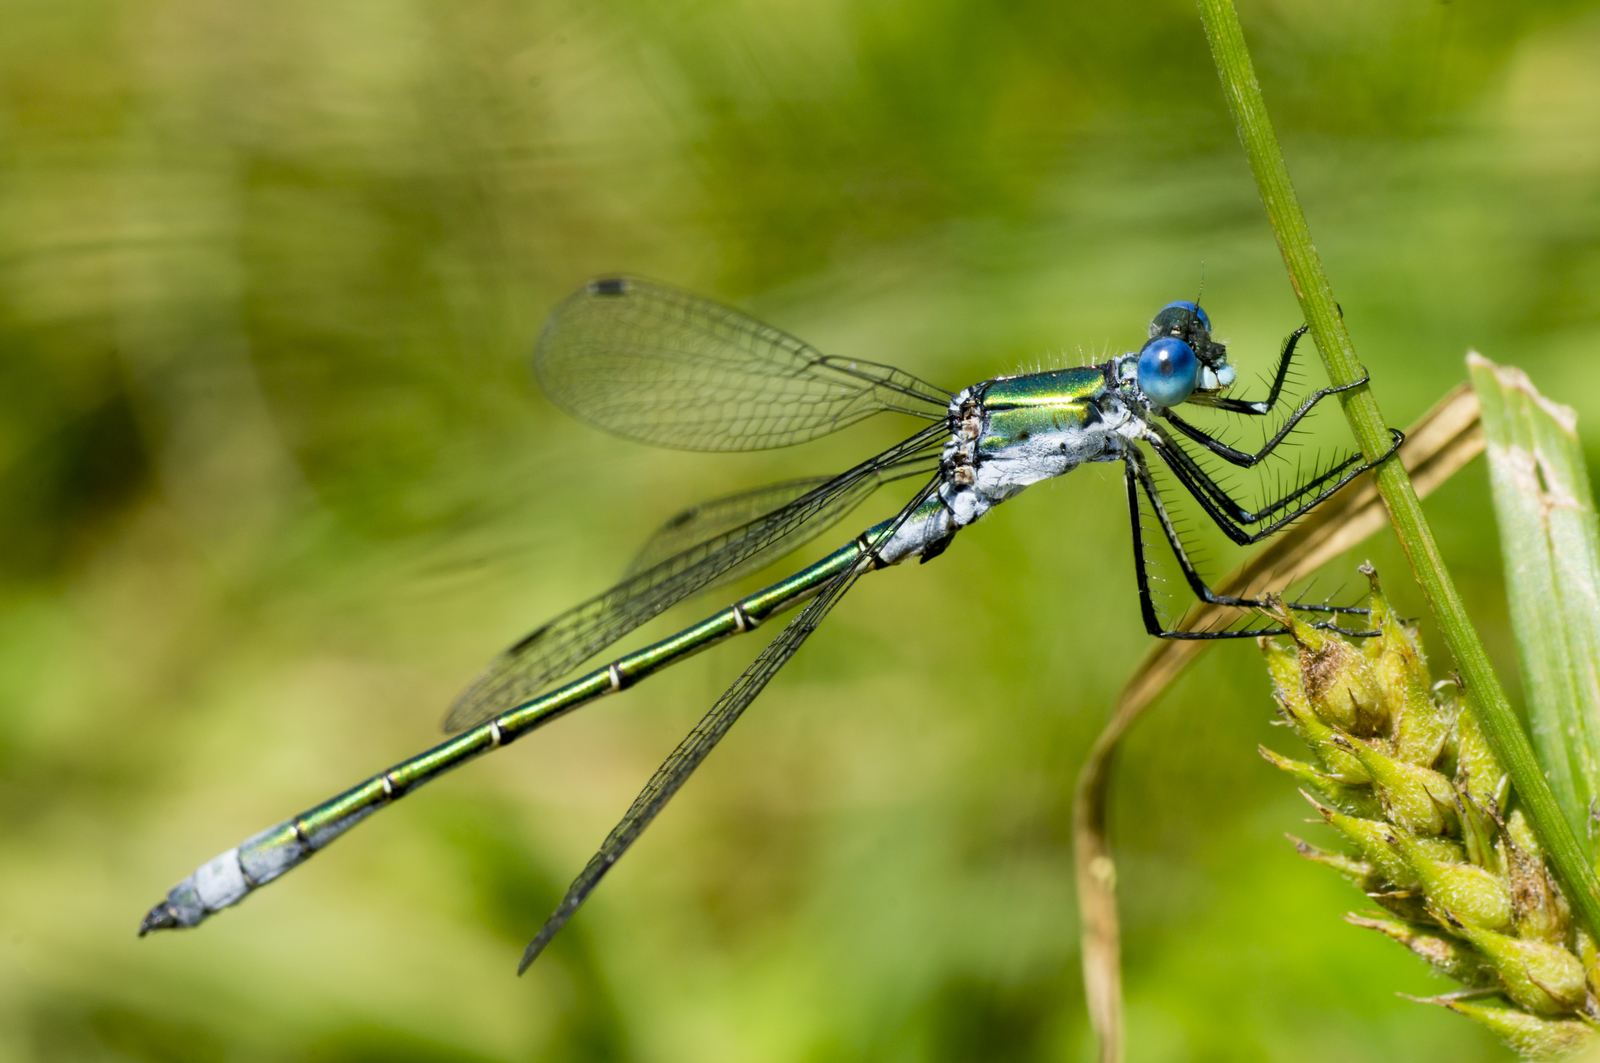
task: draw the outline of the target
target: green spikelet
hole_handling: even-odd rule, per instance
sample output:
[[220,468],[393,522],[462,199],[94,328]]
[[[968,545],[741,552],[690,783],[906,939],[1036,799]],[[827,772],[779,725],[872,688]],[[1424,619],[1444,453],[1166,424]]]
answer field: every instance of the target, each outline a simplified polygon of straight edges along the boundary
[[1333,742],[1355,757],[1366,771],[1391,823],[1419,835],[1441,835],[1458,825],[1455,790],[1449,779],[1429,768],[1404,762],[1367,743],[1336,736]]
[[1372,918],[1349,912],[1344,919],[1353,925],[1374,930],[1403,945],[1442,974],[1474,989],[1499,987],[1497,973],[1481,953],[1453,937],[1440,933],[1436,927],[1378,918]]
[[1424,893],[1430,902],[1450,913],[1453,920],[1471,927],[1493,930],[1509,927],[1514,917],[1510,893],[1498,877],[1486,869],[1466,863],[1439,859],[1402,831],[1393,831],[1389,841],[1413,869]]
[[1286,834],[1298,853],[1309,860],[1332,868],[1342,874],[1364,892],[1379,888],[1385,880],[1374,865],[1360,858],[1319,848],[1292,835]]
[[1394,753],[1395,759],[1410,765],[1433,765],[1444,749],[1452,720],[1430,694],[1431,678],[1414,631],[1405,627],[1382,596],[1377,584],[1376,570],[1365,564],[1361,570],[1372,585],[1371,629],[1379,634],[1363,641],[1362,648],[1373,663],[1374,677],[1384,693],[1392,720]]
[[1482,953],[1498,974],[1507,996],[1527,1011],[1543,1016],[1574,1015],[1583,1004],[1587,993],[1584,968],[1580,960],[1562,947],[1537,941],[1527,941],[1475,927],[1469,922],[1461,922],[1453,928]]
[[1340,781],[1334,776],[1321,772],[1313,764],[1284,757],[1261,745],[1258,749],[1265,760],[1294,777],[1302,789],[1311,792],[1320,802],[1346,814],[1368,818],[1375,818],[1382,815],[1382,805],[1370,786],[1351,786]]
[[1502,1038],[1508,1045],[1530,1059],[1543,1060],[1563,1058],[1581,1050],[1593,1041],[1594,1029],[1583,1021],[1541,1019],[1520,1010],[1447,998],[1427,998],[1423,1002],[1436,1003],[1475,1020]]
[[1370,635],[1357,645],[1308,624],[1276,604],[1272,616],[1291,630],[1290,640],[1261,640],[1280,715],[1312,751],[1313,763],[1261,749],[1264,759],[1289,774],[1326,823],[1350,846],[1343,854],[1291,837],[1298,853],[1337,871],[1398,919],[1350,913],[1347,922],[1385,935],[1485,1000],[1449,995],[1427,999],[1481,1023],[1529,1059],[1556,1059],[1598,1042],[1600,949],[1577,927],[1507,779],[1470,708],[1460,700],[1458,681],[1433,682],[1416,637],[1384,599],[1374,570],[1362,568],[1372,584]]
[[1315,713],[1302,685],[1299,658],[1293,647],[1262,639],[1261,645],[1266,656],[1269,673],[1273,677],[1280,715],[1308,746],[1326,770],[1327,775],[1338,782],[1359,785],[1370,783],[1371,779],[1357,758],[1336,743],[1336,731]]
[[1444,683],[1435,688],[1436,693],[1443,693],[1453,702],[1458,703],[1456,718],[1457,781],[1459,786],[1485,809],[1503,808],[1509,787],[1509,777],[1489,745],[1474,712],[1466,704],[1459,704],[1458,691],[1454,683]]
[[1349,734],[1364,737],[1378,734],[1388,722],[1388,702],[1367,657],[1341,638],[1313,627],[1280,605],[1278,618],[1290,627],[1299,667],[1300,684],[1312,711],[1327,725]]
[[1364,858],[1380,872],[1382,882],[1388,883],[1391,890],[1408,891],[1418,888],[1421,884],[1410,863],[1397,853],[1391,843],[1396,833],[1393,827],[1382,822],[1343,814],[1313,802],[1325,820],[1356,847]]

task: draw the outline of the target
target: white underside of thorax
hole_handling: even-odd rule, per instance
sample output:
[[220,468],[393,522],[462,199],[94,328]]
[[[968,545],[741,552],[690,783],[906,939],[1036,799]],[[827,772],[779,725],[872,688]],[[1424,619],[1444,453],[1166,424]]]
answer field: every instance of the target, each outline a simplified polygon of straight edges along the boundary
[[984,516],[988,511],[1035,483],[1064,475],[1086,462],[1119,460],[1130,441],[1143,437],[1145,426],[1118,400],[1107,405],[1098,423],[1035,434],[1025,442],[1013,442],[1000,451],[980,453],[978,447],[989,425],[981,403],[970,403],[972,388],[959,392],[951,402],[952,421],[957,425],[942,453],[943,480],[936,491],[941,504],[907,520],[890,540],[876,551],[885,565],[922,552],[925,548]]

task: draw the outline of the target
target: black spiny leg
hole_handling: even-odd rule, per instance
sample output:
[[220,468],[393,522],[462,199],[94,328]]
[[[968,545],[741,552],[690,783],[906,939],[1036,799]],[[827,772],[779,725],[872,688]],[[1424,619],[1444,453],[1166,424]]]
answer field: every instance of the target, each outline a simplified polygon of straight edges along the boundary
[[[1195,498],[1215,524],[1237,545],[1250,545],[1271,535],[1332,496],[1359,475],[1392,456],[1405,437],[1393,429],[1394,443],[1372,463],[1356,453],[1311,476],[1295,489],[1252,512],[1229,494],[1162,426],[1151,424],[1145,437],[1182,486]],[[1287,633],[1283,627],[1234,631],[1190,632],[1163,629],[1150,592],[1139,505],[1141,486],[1188,585],[1200,601],[1219,606],[1244,609],[1265,607],[1266,601],[1218,595],[1211,591],[1194,567],[1165,508],[1142,451],[1131,443],[1124,456],[1137,582],[1143,618],[1150,635],[1178,639],[1234,638]],[[1175,430],[1237,467],[1253,467],[1272,454],[1319,401],[1367,382],[1364,375],[1360,381],[1321,389],[1304,400],[1257,452],[1241,452],[1167,410],[1160,411]],[[1213,408],[1253,416],[1266,416],[1276,405],[1288,376],[1298,342],[1308,330],[1304,325],[1286,338],[1267,399],[1260,401],[1207,397],[1198,401]],[[1363,608],[1286,603],[1289,609],[1330,614],[1366,614]],[[1316,626],[1338,630],[1332,619]]]
[[[1150,590],[1142,533],[1138,493],[1141,487],[1149,500],[1154,514],[1188,584],[1197,598],[1209,604],[1241,609],[1264,608],[1268,603],[1263,599],[1245,598],[1215,594],[1195,568],[1165,507],[1142,452],[1131,444],[1124,456],[1128,501],[1133,531],[1135,568],[1142,614],[1148,632],[1154,636],[1175,639],[1211,639],[1251,637],[1289,633],[1286,628],[1260,628],[1237,631],[1194,632],[1163,629],[1157,616]],[[1302,612],[1367,615],[1368,610],[1360,607],[1288,602],[1286,607]],[[1341,631],[1330,621],[1322,621],[1315,626]],[[1368,633],[1343,631],[1347,634],[1362,636]]]
[[[1162,414],[1178,431],[1229,462],[1244,467],[1251,467],[1263,460],[1275,450],[1300,422],[1322,399],[1367,383],[1368,377],[1364,374],[1361,379],[1347,384],[1320,389],[1304,400],[1270,439],[1255,453],[1241,451],[1225,444],[1208,433],[1184,420],[1169,409]],[[1219,397],[1193,400],[1216,409],[1253,416],[1265,416],[1275,407],[1286,381],[1298,342],[1309,329],[1303,325],[1286,338],[1268,397],[1262,402]]]
[[1169,409],[1161,415],[1180,432],[1232,464],[1243,467],[1252,467],[1270,456],[1297,425],[1322,399],[1357,387],[1368,382],[1369,377],[1364,375],[1360,379],[1346,384],[1321,389],[1309,396],[1286,420],[1276,433],[1255,453],[1241,451],[1222,442],[1203,430],[1185,421]]
[[[1155,431],[1145,437],[1179,481],[1228,537],[1238,545],[1249,545],[1270,535],[1324,501],[1357,476],[1393,456],[1405,436],[1393,428],[1394,444],[1373,462],[1362,462],[1359,454],[1353,455],[1315,476],[1289,493],[1256,511],[1247,510],[1227,493],[1192,457],[1155,425]],[[1264,525],[1253,531],[1247,530],[1246,525]]]

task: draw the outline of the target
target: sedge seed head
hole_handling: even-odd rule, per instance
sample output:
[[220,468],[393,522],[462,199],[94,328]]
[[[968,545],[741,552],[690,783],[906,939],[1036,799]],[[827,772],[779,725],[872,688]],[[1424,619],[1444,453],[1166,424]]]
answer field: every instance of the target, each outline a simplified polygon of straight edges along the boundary
[[1473,710],[1460,699],[1459,681],[1433,684],[1414,629],[1397,616],[1369,565],[1363,570],[1372,582],[1370,625],[1374,635],[1357,645],[1305,622],[1276,602],[1270,611],[1290,632],[1290,641],[1260,640],[1282,716],[1313,751],[1313,764],[1262,750],[1263,757],[1292,776],[1324,820],[1354,846],[1355,856],[1332,852],[1290,837],[1301,856],[1339,871],[1392,916],[1349,915],[1351,923],[1386,935],[1465,987],[1499,992],[1509,1008],[1446,996],[1432,999],[1480,1022],[1525,1053],[1544,1059],[1600,1039],[1600,948],[1575,922],[1534,835]]

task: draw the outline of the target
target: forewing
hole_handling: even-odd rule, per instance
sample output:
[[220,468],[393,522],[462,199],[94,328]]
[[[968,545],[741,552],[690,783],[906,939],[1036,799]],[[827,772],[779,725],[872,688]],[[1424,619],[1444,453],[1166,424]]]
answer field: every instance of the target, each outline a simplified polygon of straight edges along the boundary
[[555,308],[534,353],[534,370],[546,395],[571,414],[616,434],[656,445],[697,450],[752,450],[790,445],[828,434],[881,411],[895,410],[932,420],[945,417],[951,394],[893,367],[825,356],[802,341],[729,308],[632,277],[594,281]]

